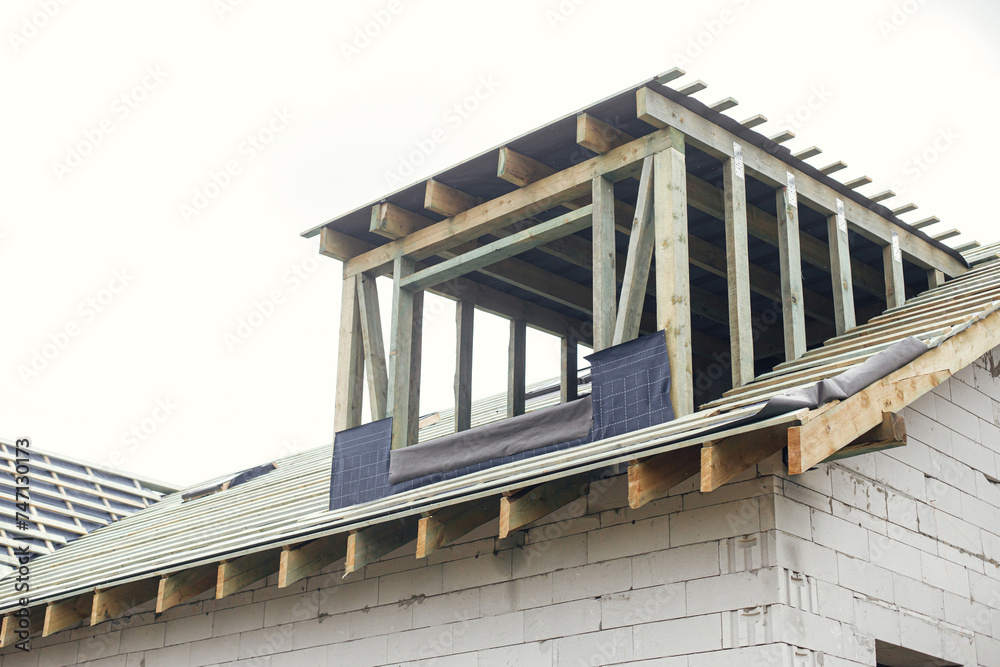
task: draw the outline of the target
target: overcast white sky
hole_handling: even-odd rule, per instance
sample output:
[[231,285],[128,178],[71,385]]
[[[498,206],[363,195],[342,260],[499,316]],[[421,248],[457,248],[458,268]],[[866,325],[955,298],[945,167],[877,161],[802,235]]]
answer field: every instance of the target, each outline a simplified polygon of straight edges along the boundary
[[[389,192],[402,159],[441,126],[447,135],[405,181],[415,181],[496,144],[677,65],[710,87],[696,96],[709,103],[731,95],[742,103],[730,113],[739,119],[761,112],[771,120],[761,131],[795,130],[794,149],[817,145],[827,151],[813,162],[846,161],[845,179],[866,173],[874,179],[868,194],[892,187],[921,207],[908,220],[934,215],[965,233],[951,243],[1000,240],[989,196],[995,189],[1000,14],[995,3],[971,0],[794,2],[790,0],[718,0],[702,2],[377,0],[351,2],[233,0],[113,1],[6,0],[0,10],[0,80],[4,94],[0,175],[0,438],[32,437],[34,445],[177,483],[189,483],[331,441],[341,265],[317,254],[318,241],[300,239],[299,232]],[[422,409],[426,411],[451,404],[453,312],[447,304],[428,304]],[[506,331],[502,321],[478,317],[476,396],[503,390]],[[538,335],[530,340],[529,381],[556,373],[555,346]],[[478,108],[462,117],[448,111],[478,90]],[[256,327],[237,331],[256,309],[269,312]]]

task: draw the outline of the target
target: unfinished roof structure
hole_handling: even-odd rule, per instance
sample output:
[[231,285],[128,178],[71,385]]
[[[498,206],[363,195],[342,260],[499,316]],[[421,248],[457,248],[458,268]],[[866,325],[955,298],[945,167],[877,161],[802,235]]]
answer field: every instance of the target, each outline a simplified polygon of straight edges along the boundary
[[[704,84],[666,85],[682,75],[673,70],[304,233],[344,266],[333,451],[327,446],[278,461],[269,473],[186,500],[179,493],[36,561],[28,612],[43,650],[71,651],[83,663],[86,640],[122,632],[115,652],[192,665],[268,656],[295,664],[397,664],[454,654],[458,664],[614,664],[672,656],[678,665],[1000,665],[1000,630],[990,626],[1000,607],[999,539],[990,517],[999,516],[1000,382],[991,354],[1000,344],[1000,269],[996,246],[950,248],[924,231],[936,218],[909,225],[898,218],[914,205],[891,208],[857,192],[866,179],[842,183],[830,177],[842,164],[814,168],[815,148],[796,154],[753,130],[761,116],[738,123],[725,114],[735,101],[706,105],[690,96]],[[533,451],[338,507],[331,503],[347,435],[381,430],[388,449],[411,452],[466,435],[471,448],[489,445],[476,433],[593,398],[593,422],[600,421],[601,356],[645,341],[664,343],[669,411],[646,427],[598,433],[564,448]],[[454,410],[418,416],[423,292],[457,300]],[[478,309],[510,319],[508,391],[476,405],[471,399],[473,312]],[[562,338],[560,388],[525,386],[525,330],[529,326]],[[10,577],[0,581],[3,646],[18,642],[19,602]],[[392,277],[391,337],[383,340],[375,277]],[[590,375],[580,378],[578,345],[594,349]],[[182,639],[144,641],[161,624]],[[944,614],[945,600],[985,622]],[[903,594],[926,588],[930,603]],[[371,420],[361,413],[367,390]]]

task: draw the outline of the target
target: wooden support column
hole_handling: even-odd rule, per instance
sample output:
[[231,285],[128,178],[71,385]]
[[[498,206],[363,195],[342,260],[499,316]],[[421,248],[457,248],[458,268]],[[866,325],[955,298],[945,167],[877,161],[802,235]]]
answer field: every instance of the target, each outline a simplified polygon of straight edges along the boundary
[[320,538],[306,543],[285,548],[280,554],[279,567],[278,588],[284,588],[302,579],[318,572],[329,565],[345,557],[348,537],[345,533]]
[[220,599],[237,592],[253,583],[271,575],[279,570],[280,550],[276,549],[270,549],[231,560],[223,561],[218,566],[216,586],[216,599]]
[[885,279],[887,309],[897,308],[905,305],[905,281],[901,255],[897,233],[893,230],[890,244],[883,247],[883,260]]
[[587,493],[590,478],[588,472],[548,482],[501,497],[500,504],[499,538],[504,538],[513,532],[566,505]]
[[90,625],[96,625],[100,623],[120,616],[129,610],[157,597],[159,582],[158,578],[150,578],[108,588],[97,589],[94,594],[90,616]]
[[693,413],[694,405],[690,286],[686,178],[685,141],[682,133],[670,128],[671,147],[654,154],[654,251],[656,274],[657,327],[666,331],[666,341],[672,377],[670,395],[675,415],[680,417]]
[[401,286],[401,281],[414,271],[414,262],[404,257],[397,257],[394,262],[393,286],[393,310],[392,315],[387,398],[387,414],[393,417],[392,436],[392,448],[397,449],[411,444],[410,435],[412,430],[410,422],[413,416],[411,408],[411,387],[412,357],[415,344],[414,330],[415,314],[415,294]]
[[417,525],[418,521],[415,516],[374,525],[363,529],[351,532],[348,537],[345,567],[345,574],[352,573],[415,540],[417,536]]
[[416,444],[419,439],[419,420],[420,388],[422,364],[422,334],[424,299],[424,291],[417,291],[413,297],[412,347],[410,355],[409,392],[409,415],[408,419],[409,433],[407,440],[409,444]]
[[725,208],[725,225],[727,268],[732,381],[734,389],[752,381],[755,376],[752,327],[745,180],[741,146],[734,143],[734,157],[725,159],[723,165]]
[[933,289],[943,286],[946,280],[944,273],[942,271],[935,269],[928,270],[928,281],[929,289]]
[[508,353],[507,418],[523,414],[525,411],[526,381],[526,324],[524,320],[516,319],[510,321],[510,331]]
[[613,344],[617,345],[633,339],[638,335],[647,288],[654,241],[654,234],[652,218],[653,200],[653,157],[646,157],[643,162],[636,208],[629,239],[629,245],[622,282],[622,289],[615,324]]
[[467,301],[458,301],[456,305],[456,341],[457,345],[455,379],[454,383],[456,432],[467,430],[471,427],[473,351],[474,317],[474,305]]
[[842,200],[837,199],[837,212],[827,218],[827,225],[830,253],[831,276],[833,292],[837,335],[842,335],[856,326],[856,320],[853,287],[852,266],[850,254],[847,222]]
[[386,418],[387,371],[378,296],[375,277],[369,274],[359,274],[358,300],[364,347],[364,353],[368,383],[371,415],[373,422]]
[[578,341],[574,336],[568,335],[561,338],[561,362],[560,397],[563,404],[578,398]]
[[361,424],[363,400],[364,360],[363,338],[357,293],[358,279],[355,275],[343,279],[338,350],[337,382],[335,400],[335,432],[343,431]]
[[71,627],[86,619],[90,619],[94,595],[92,591],[81,595],[51,603],[47,605],[43,624],[42,636],[46,637]]
[[444,547],[482,525],[499,517],[500,505],[498,497],[487,497],[444,508],[418,520],[416,558],[423,558],[440,548]]
[[614,184],[607,179],[597,175],[592,181],[593,203],[593,300],[594,346],[595,352],[612,346],[614,338],[616,305],[617,301],[616,280],[616,255],[614,213],[615,202],[614,195]]
[[782,305],[786,362],[800,358],[806,351],[805,317],[799,235],[799,223],[795,177],[788,172],[786,185],[778,189],[776,205],[777,209]]
[[696,446],[689,446],[677,450],[671,451],[638,461],[631,462],[628,467],[628,492],[629,506],[633,509],[638,509],[650,501],[665,496],[670,489],[692,477],[699,474],[701,461],[701,449]]

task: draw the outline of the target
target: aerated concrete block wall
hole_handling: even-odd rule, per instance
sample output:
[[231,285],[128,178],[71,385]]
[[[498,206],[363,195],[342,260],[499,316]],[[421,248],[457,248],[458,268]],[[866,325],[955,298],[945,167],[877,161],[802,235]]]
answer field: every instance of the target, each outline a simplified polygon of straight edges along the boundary
[[907,447],[850,459],[792,478],[785,475],[780,453],[717,492],[701,494],[692,481],[636,512],[627,508],[624,476],[594,484],[588,495],[511,540],[497,541],[495,525],[481,528],[462,542],[416,561],[411,546],[343,580],[338,567],[279,591],[274,578],[218,602],[207,595],[158,616],[149,611],[35,641],[31,654],[4,650],[0,667],[85,664],[97,667],[235,665],[269,667],[405,665],[409,667],[574,666],[636,664],[648,667],[855,667],[876,665],[876,639],[961,665],[1000,666],[1000,490],[1000,386],[989,354],[904,412],[911,442]]

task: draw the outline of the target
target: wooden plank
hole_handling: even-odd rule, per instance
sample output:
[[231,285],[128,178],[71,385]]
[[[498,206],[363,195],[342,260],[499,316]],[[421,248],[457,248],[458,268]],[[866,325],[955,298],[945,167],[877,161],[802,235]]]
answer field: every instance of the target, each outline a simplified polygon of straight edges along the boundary
[[898,216],[918,209],[917,205],[911,202],[892,209],[893,214]]
[[4,616],[0,628],[0,648],[10,647],[33,636],[39,635],[43,631],[45,613],[47,605],[36,605],[23,612],[19,610]]
[[358,277],[344,277],[342,289],[341,312],[338,347],[337,380],[335,399],[335,431],[339,432],[360,425],[362,420],[364,369],[364,355],[360,312],[357,295]]
[[843,214],[837,213],[827,218],[827,228],[830,252],[831,275],[836,329],[837,335],[842,335],[856,326],[856,318],[848,230],[846,219],[839,219]]
[[847,446],[825,459],[824,463],[903,446],[907,445],[907,435],[904,417],[900,414],[894,413],[884,413],[882,422]]
[[617,302],[615,223],[614,218],[614,183],[599,176],[594,178],[592,191],[593,201],[592,214],[593,228],[593,304],[594,348],[595,352],[605,349],[613,345]]
[[716,112],[723,112],[738,106],[738,101],[732,97],[727,97],[708,106]]
[[320,254],[345,262],[352,258],[356,257],[372,250],[377,246],[327,227],[323,227],[320,234]]
[[416,558],[424,558],[435,551],[450,544],[484,524],[499,517],[500,505],[498,497],[485,497],[468,502],[446,507],[420,519],[418,525],[416,552]]
[[207,564],[168,575],[162,577],[158,583],[158,591],[156,601],[156,613],[161,613],[179,604],[210,590],[214,590],[217,583],[218,573],[218,564]]
[[345,567],[345,574],[352,573],[415,540],[417,536],[418,517],[406,517],[408,518],[373,525],[363,529],[351,532],[348,537]]
[[426,183],[425,190],[424,208],[438,214],[450,217],[476,206],[482,203],[480,199],[430,178]]
[[377,421],[386,418],[386,401],[388,380],[382,327],[376,281],[375,277],[367,274],[361,274],[358,278],[358,297],[369,393],[369,399],[372,420]]
[[409,413],[407,421],[409,430],[407,440],[408,444],[416,444],[419,439],[419,415],[422,361],[422,343],[424,292],[420,291],[414,294],[412,312],[413,310],[413,322],[411,331],[412,345],[410,352],[409,395]]
[[870,196],[869,199],[874,202],[880,202],[893,197],[897,195],[892,189],[886,190]]
[[822,150],[815,146],[813,146],[794,153],[793,152],[793,157],[801,160],[805,160],[820,154],[822,153]]
[[524,414],[525,408],[526,348],[526,327],[523,320],[510,320],[510,330],[508,352],[507,410],[507,418]]
[[471,427],[472,399],[474,315],[474,304],[468,301],[459,301],[456,305],[456,366],[454,383],[456,432],[467,430]]
[[711,492],[785,447],[788,424],[778,425],[744,433],[707,444],[701,450],[701,480],[700,487],[702,492]]
[[788,183],[777,191],[777,213],[779,233],[779,259],[782,284],[782,317],[783,321],[786,361],[798,359],[806,352],[805,316],[800,249],[799,223],[795,177],[788,173]]
[[620,299],[614,327],[613,344],[617,345],[636,338],[639,332],[641,318],[648,287],[654,241],[654,234],[652,217],[653,207],[653,157],[647,157],[644,161],[640,178],[636,209],[630,233],[628,251],[626,257]]
[[899,308],[905,304],[905,279],[902,262],[902,257],[894,238],[893,242],[883,247],[883,262],[885,278],[885,287],[887,308]]
[[492,265],[541,245],[584,229],[591,224],[591,207],[587,206],[539,224],[501,239],[454,256],[438,264],[422,269],[407,277],[403,284],[404,288],[413,290],[424,289],[445,281]]
[[523,187],[527,185],[543,179],[554,174],[556,170],[534,159],[512,150],[507,147],[502,147],[499,154],[497,176],[519,187]]
[[577,115],[576,140],[578,144],[599,154],[605,153],[629,142],[635,138],[588,113],[584,112]]
[[392,450],[407,446],[410,430],[410,412],[411,356],[414,343],[413,329],[414,317],[414,292],[403,288],[402,281],[413,272],[414,262],[406,257],[399,257],[394,261],[393,306],[391,326],[387,400],[387,414],[393,417]]
[[501,498],[499,514],[499,538],[504,538],[513,532],[547,515],[586,494],[590,479],[589,472],[551,481],[519,491]]
[[945,275],[940,271],[934,269],[929,271],[928,272],[928,281],[929,289],[935,289],[944,285],[945,283]]
[[574,336],[569,335],[561,337],[561,349],[560,356],[561,362],[560,399],[563,404],[578,398],[578,342]]
[[741,125],[749,129],[751,129],[760,125],[767,122],[767,118],[761,114],[756,114],[740,122]]
[[218,567],[216,583],[216,599],[221,599],[237,592],[258,581],[278,572],[280,565],[280,549],[271,549],[230,560],[221,561]]
[[629,507],[636,510],[651,501],[664,496],[675,486],[699,474],[701,463],[701,448],[695,446],[678,449],[630,463],[627,471]]
[[156,598],[159,586],[159,578],[150,578],[108,588],[99,588],[95,590],[90,613],[90,625],[93,626],[122,615],[130,610]]
[[752,381],[755,375],[754,362],[748,243],[745,182],[741,158],[728,158],[723,161],[723,173],[725,200],[725,228],[732,382],[734,387],[739,387]]
[[832,174],[847,168],[849,166],[842,161],[837,161],[819,169],[823,174],[828,175]]
[[317,573],[337,561],[345,557],[347,546],[347,534],[338,534],[321,538],[302,544],[283,549],[279,558],[279,567],[278,588],[285,588],[302,579]]
[[912,223],[911,226],[915,229],[922,229],[929,226],[940,222],[940,219],[936,216],[930,216],[919,221]]
[[707,84],[700,80],[698,80],[684,85],[677,89],[678,92],[684,95],[691,95],[707,88]]
[[680,418],[694,412],[693,367],[691,337],[691,296],[689,263],[685,152],[685,138],[679,131],[671,130],[671,147],[655,155],[653,184],[654,196],[654,254],[656,269],[657,328],[665,331],[672,378],[670,394],[675,415]]
[[796,136],[792,131],[788,130],[783,130],[776,134],[769,137],[770,141],[772,141],[779,144],[784,143],[792,139]]
[[434,222],[416,213],[390,203],[382,203],[373,206],[370,227],[370,231],[390,239],[396,239],[410,234],[426,227]]
[[867,176],[861,176],[845,182],[844,185],[851,189],[856,189],[863,186],[871,183],[872,179]]
[[42,636],[46,637],[79,624],[82,621],[90,618],[93,603],[94,593],[89,592],[77,596],[50,603],[46,606],[42,632]]

